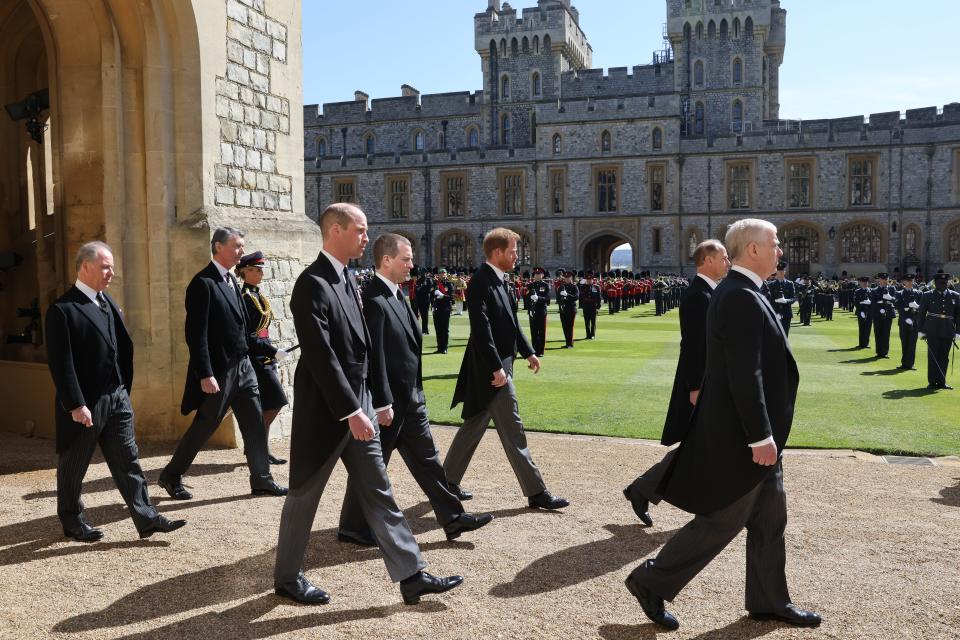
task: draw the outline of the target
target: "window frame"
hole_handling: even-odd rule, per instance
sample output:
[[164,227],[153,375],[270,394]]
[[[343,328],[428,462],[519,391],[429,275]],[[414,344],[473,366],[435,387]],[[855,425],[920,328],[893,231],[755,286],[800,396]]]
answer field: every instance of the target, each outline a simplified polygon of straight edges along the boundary
[[663,229],[659,226],[651,228],[651,243],[652,253],[655,255],[661,255],[663,252]]
[[[467,219],[469,211],[469,174],[465,171],[440,171],[440,178],[441,202],[441,212],[444,219]],[[451,214],[449,197],[450,193],[449,184],[449,180],[454,180],[457,179],[462,179],[462,190],[461,211],[458,213]]]
[[[648,162],[646,167],[647,183],[648,186],[647,190],[648,194],[647,201],[648,210],[652,212],[663,212],[667,210],[667,192],[666,188],[667,180],[667,162]],[[662,172],[660,184],[661,188],[661,208],[654,208],[653,201],[654,172],[658,170]]]
[[[357,176],[334,176],[332,179],[331,189],[334,202],[345,202],[353,204],[359,204],[359,193]],[[341,199],[341,186],[349,186],[352,192],[350,200]]]
[[[392,221],[397,220],[410,220],[410,195],[412,179],[409,173],[401,174],[387,174],[384,181],[385,187],[385,218]],[[400,216],[395,215],[394,206],[394,195],[400,195],[404,215]],[[401,194],[394,194],[393,190],[393,186],[404,182],[406,186],[405,192]]]
[[[728,159],[724,161],[724,200],[725,210],[732,211],[747,211],[756,209],[755,195],[756,193],[756,160],[752,158],[747,159]],[[733,206],[732,200],[733,194],[733,171],[741,167],[747,167],[749,174],[746,180],[747,190],[746,194],[747,200],[746,206]]]
[[[784,159],[785,182],[784,205],[786,209],[795,210],[813,210],[816,206],[816,196],[817,192],[816,185],[816,156],[789,156]],[[804,164],[809,165],[808,188],[808,199],[809,201],[807,205],[795,205],[791,204],[792,189],[794,177],[792,175],[792,167]]]
[[654,126],[652,130],[651,135],[651,147],[653,151],[661,151],[663,148],[663,134],[664,136],[663,128],[658,126]]
[[[600,164],[593,166],[591,170],[593,201],[593,210],[598,213],[618,213],[621,209],[623,189],[622,174],[622,164]],[[600,174],[613,171],[615,178],[615,200],[613,209],[608,208],[601,210],[600,205]]]
[[[847,201],[848,207],[856,209],[875,208],[878,206],[877,199],[879,192],[878,188],[879,172],[879,154],[852,154],[847,156]],[[853,171],[854,163],[868,161],[871,163],[870,182],[870,201],[866,203],[861,202],[857,203],[854,202],[854,180],[859,176],[855,176]],[[863,177],[867,174],[861,174],[859,177]]]
[[[526,175],[526,171],[521,168],[508,168],[504,169],[498,169],[497,174],[498,213],[502,216],[507,217],[522,217],[525,212],[525,199],[526,193],[525,189]],[[506,181],[510,178],[519,178],[519,184],[510,188],[515,189],[519,189],[519,199],[516,198],[516,193],[512,204],[518,204],[519,208],[515,211],[508,211],[508,186]]]
[[554,229],[553,239],[554,249],[553,256],[561,256],[564,254],[563,245],[563,231],[560,229]]
[[[548,209],[551,215],[564,215],[567,209],[566,205],[567,177],[567,169],[564,165],[563,167],[549,167],[547,173],[547,181]],[[555,211],[556,180],[559,180],[560,202],[560,211]]]
[[[838,256],[841,264],[877,264],[885,262],[884,253],[887,242],[886,230],[884,225],[868,220],[861,219],[852,221],[842,227],[837,235],[836,255]],[[847,232],[858,226],[862,226],[875,230],[879,235],[876,260],[870,261],[857,261],[845,260],[851,256],[844,254],[844,237]]]

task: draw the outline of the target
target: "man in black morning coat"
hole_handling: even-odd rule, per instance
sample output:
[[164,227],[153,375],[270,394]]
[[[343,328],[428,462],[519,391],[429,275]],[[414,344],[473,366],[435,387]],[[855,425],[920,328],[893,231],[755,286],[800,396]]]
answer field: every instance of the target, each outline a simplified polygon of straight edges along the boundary
[[[683,440],[689,428],[691,416],[701,388],[706,364],[706,322],[708,308],[712,294],[717,285],[728,273],[730,265],[726,249],[720,241],[710,238],[696,247],[693,258],[697,267],[697,276],[692,281],[681,300],[679,308],[681,339],[680,351],[673,389],[664,426],[661,443],[667,447]],[[657,490],[675,455],[674,449],[624,490],[624,494],[631,503],[637,516],[648,526],[652,526],[653,522],[648,510],[650,502],[657,503],[661,500]]]
[[507,290],[507,274],[511,273],[517,260],[517,234],[505,228],[496,228],[486,234],[483,245],[486,262],[477,269],[468,286],[467,293],[470,327],[470,334],[458,377],[451,408],[462,402],[464,423],[458,430],[444,460],[444,469],[453,491],[462,500],[473,496],[458,487],[492,417],[505,452],[530,507],[546,509],[558,509],[567,506],[570,502],[549,492],[529,450],[518,406],[513,379],[515,357],[518,353],[528,361],[528,368],[537,373],[541,364],[518,323],[516,304]]
[[185,337],[190,354],[181,406],[183,416],[196,411],[193,421],[182,437],[171,459],[161,473],[158,483],[173,499],[186,500],[193,496],[183,485],[182,479],[202,447],[219,426],[228,410],[232,409],[242,434],[250,477],[251,492],[255,495],[285,496],[287,490],[275,483],[269,469],[268,448],[256,376],[249,353],[280,359],[286,355],[258,337],[242,301],[240,289],[231,271],[243,257],[244,237],[240,230],[225,227],[214,230],[211,240],[212,261],[192,279],[187,288],[185,299]]
[[160,532],[172,531],[184,525],[184,520],[171,521],[160,515],[150,502],[135,440],[133,411],[129,396],[133,378],[133,345],[119,308],[105,291],[114,276],[113,254],[107,244],[95,241],[81,245],[76,258],[77,280],[49,309],[46,315],[48,363],[56,390],[55,410],[57,463],[57,510],[65,536],[84,542],[93,542],[103,537],[102,531],[92,527],[86,522],[80,497],[83,478],[98,444],[141,538]]
[[378,422],[386,428],[393,420],[393,399],[383,361],[372,357],[372,342],[363,316],[359,295],[346,265],[351,260],[361,258],[368,241],[366,215],[356,206],[341,202],[327,207],[320,219],[324,245],[316,260],[298,277],[289,302],[301,350],[295,375],[291,441],[290,490],[281,514],[274,575],[275,594],[305,604],[326,604],[330,595],[315,586],[304,576],[303,563],[318,505],[337,460],[343,461],[365,519],[372,529],[391,579],[399,583],[405,604],[415,604],[423,594],[444,592],[462,583],[462,576],[437,578],[422,570],[426,566],[406,519],[395,502],[382,455]]
[[817,626],[821,617],[791,604],[785,573],[786,556],[784,535],[787,513],[780,456],[790,432],[800,375],[782,326],[773,308],[760,292],[764,279],[775,269],[781,253],[775,226],[765,221],[747,219],[731,224],[725,242],[734,266],[712,296],[707,318],[707,366],[691,425],[661,483],[660,493],[667,502],[696,516],[668,541],[656,557],[641,564],[626,578],[626,586],[637,599],[647,617],[664,628],[677,629],[679,621],[664,609],[664,600],[671,600],[746,527],[747,534],[745,607],[753,618],[777,620],[800,626]]

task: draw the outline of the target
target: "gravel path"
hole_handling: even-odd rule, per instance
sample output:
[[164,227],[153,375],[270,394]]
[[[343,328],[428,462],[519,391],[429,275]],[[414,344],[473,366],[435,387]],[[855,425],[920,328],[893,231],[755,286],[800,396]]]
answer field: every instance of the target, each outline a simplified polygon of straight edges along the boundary
[[[655,527],[639,526],[619,489],[662,455],[663,449],[642,442],[530,434],[531,447],[551,489],[573,501],[563,514],[527,510],[495,434],[486,436],[463,485],[478,495],[467,507],[498,516],[486,529],[447,543],[420,491],[398,457],[392,467],[395,490],[434,574],[462,573],[467,579],[460,588],[412,607],[403,607],[397,587],[388,581],[379,553],[336,543],[335,528],[346,476],[340,466],[320,506],[307,559],[307,576],[332,594],[332,604],[315,608],[295,606],[273,595],[271,578],[281,499],[248,497],[247,474],[239,450],[203,451],[186,481],[197,497],[183,504],[162,498],[154,480],[169,457],[164,448],[143,447],[142,463],[163,514],[189,519],[186,529],[140,541],[100,457],[89,470],[84,495],[90,521],[105,531],[104,541],[89,546],[64,540],[56,516],[53,443],[0,435],[0,626],[3,638],[368,638],[602,638],[606,640],[662,638],[730,639],[833,638],[847,639],[960,638],[960,467],[879,465],[843,452],[787,455],[785,473],[791,520],[787,531],[789,583],[796,603],[820,611],[826,622],[816,631],[748,620],[743,609],[744,535],[739,536],[670,606],[682,624],[678,633],[664,633],[649,623],[621,583],[632,566],[654,553],[689,516],[664,504],[654,509]],[[449,445],[453,430],[437,427],[435,434],[442,452]],[[283,455],[290,442],[273,442],[274,451]]]

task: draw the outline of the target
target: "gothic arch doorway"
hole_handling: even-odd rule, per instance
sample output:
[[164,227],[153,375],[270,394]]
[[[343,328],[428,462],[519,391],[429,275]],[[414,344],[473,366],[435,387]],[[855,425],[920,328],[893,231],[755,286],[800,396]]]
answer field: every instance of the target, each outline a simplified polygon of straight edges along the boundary
[[604,232],[587,239],[583,244],[581,252],[583,269],[604,272],[611,270],[611,258],[614,250],[620,246],[626,244],[630,246],[632,253],[631,270],[634,270],[637,263],[637,254],[635,244],[624,235],[613,232]]

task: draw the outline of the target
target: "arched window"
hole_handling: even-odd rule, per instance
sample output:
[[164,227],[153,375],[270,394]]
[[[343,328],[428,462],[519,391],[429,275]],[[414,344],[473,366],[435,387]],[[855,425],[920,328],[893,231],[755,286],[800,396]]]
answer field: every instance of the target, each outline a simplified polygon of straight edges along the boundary
[[721,39],[726,39],[729,34],[728,23],[726,19],[722,19],[720,25],[719,35]]
[[732,110],[732,127],[735,132],[743,132],[743,103],[738,99],[733,101]]
[[551,52],[551,39],[549,35],[545,35],[543,39],[543,48],[544,52],[549,53]]
[[601,135],[601,152],[610,152],[612,147],[611,135],[609,131],[603,131]]
[[693,259],[696,248],[701,243],[701,236],[699,231],[695,228],[689,230],[687,233],[687,240],[686,244],[688,261]]
[[469,127],[467,136],[468,142],[468,146],[472,148],[479,146],[479,130],[475,127]]
[[327,140],[322,136],[317,138],[316,144],[317,150],[316,156],[321,158],[326,157],[328,151]]
[[849,226],[842,230],[840,235],[841,263],[879,263],[881,256],[881,231],[879,227],[862,223],[858,223]]
[[732,73],[732,79],[734,85],[738,85],[742,84],[743,78],[743,64],[740,58],[735,58],[733,62]]
[[514,230],[520,237],[517,242],[517,252],[518,256],[516,265],[528,266],[532,264],[532,245],[530,237],[527,233],[518,230]]
[[691,36],[692,30],[690,23],[685,23],[683,29],[683,36],[685,40],[690,40]]
[[702,87],[704,82],[704,63],[700,60],[696,60],[694,67],[694,84],[698,87]]
[[697,40],[699,41],[703,39],[704,31],[703,23],[702,22],[698,22],[696,28],[696,32]]
[[366,155],[371,155],[375,154],[376,150],[376,139],[374,133],[367,133],[364,138],[364,147]]
[[919,248],[920,230],[914,225],[908,225],[904,234],[904,256],[908,258],[916,258],[919,254]]
[[820,255],[819,251],[820,235],[815,228],[802,224],[784,227],[781,234],[782,244],[786,262],[791,265],[792,271],[796,273],[809,272],[811,263],[820,263]]
[[510,114],[503,114],[501,121],[501,144],[508,147],[512,142],[512,124]]
[[535,35],[533,39],[533,53],[535,54],[539,54],[540,52],[540,43],[539,36]]
[[652,146],[653,150],[661,150],[663,145],[663,133],[661,128],[655,127],[652,132]]
[[562,136],[558,133],[553,136],[552,143],[553,154],[556,155],[560,154],[562,151]]
[[739,18],[734,18],[733,23],[733,38],[738,39],[740,36],[740,22]]
[[508,75],[504,74],[501,79],[501,99],[510,99],[510,84]]
[[468,270],[472,268],[474,260],[471,240],[468,234],[458,230],[445,233],[439,240],[439,252],[440,264],[448,268]]
[[514,37],[511,41],[511,55],[516,56],[519,52],[519,46],[517,38]]
[[413,141],[413,146],[416,151],[423,151],[425,148],[425,136],[423,130],[418,130],[414,132]]
[[747,38],[752,38],[754,34],[754,24],[752,18],[748,16],[744,23],[744,33]]
[[522,40],[522,44],[521,45],[522,51],[526,54],[530,52],[530,45],[528,37],[524,36]]
[[946,235],[947,239],[946,246],[946,262],[960,262],[960,222],[957,222],[948,227]]
[[501,39],[500,44],[500,56],[502,57],[506,57],[507,55],[507,43],[506,39]]
[[438,135],[438,147],[441,149],[446,149],[446,136],[445,132],[441,130]]
[[705,107],[703,102],[697,102],[695,106],[694,127],[694,135],[704,135],[705,131]]
[[712,38],[716,37],[716,24],[714,20],[710,20],[707,31],[708,38]]
[[531,80],[532,95],[536,97],[540,97],[542,92],[542,88],[541,77],[538,72],[533,72]]

